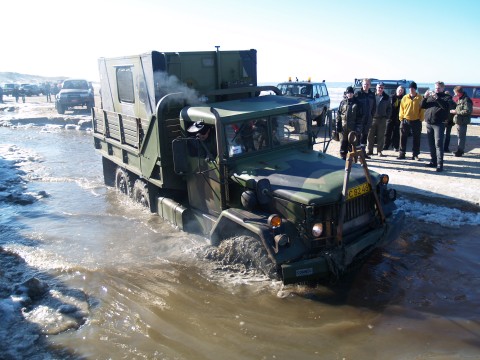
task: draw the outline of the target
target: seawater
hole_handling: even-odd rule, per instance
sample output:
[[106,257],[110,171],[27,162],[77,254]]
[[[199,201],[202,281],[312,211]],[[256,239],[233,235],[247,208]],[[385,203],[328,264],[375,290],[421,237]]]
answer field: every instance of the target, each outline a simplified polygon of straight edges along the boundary
[[[480,330],[478,259],[478,227],[445,228],[424,223],[413,217],[408,218],[408,226],[397,241],[373,254],[369,261],[344,278],[342,282],[327,286],[283,285],[279,282],[246,273],[225,271],[223,267],[205,260],[201,255],[209,245],[207,239],[179,231],[103,184],[101,158],[93,151],[93,138],[88,132],[59,129],[44,131],[40,127],[0,128],[1,190],[0,245],[13,255],[2,263],[1,283],[7,284],[6,276],[19,283],[34,276],[49,285],[49,291],[24,307],[16,307],[19,300],[14,289],[2,288],[0,303],[2,344],[0,348],[0,357],[44,359],[54,358],[103,359],[129,358],[162,359],[384,359],[441,358],[475,359],[480,356],[478,337]],[[13,326],[16,316],[22,319]]]

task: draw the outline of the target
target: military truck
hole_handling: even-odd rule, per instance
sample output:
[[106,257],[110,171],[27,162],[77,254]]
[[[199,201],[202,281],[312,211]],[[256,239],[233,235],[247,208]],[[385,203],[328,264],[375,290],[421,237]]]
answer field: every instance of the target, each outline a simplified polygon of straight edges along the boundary
[[396,192],[388,187],[388,176],[368,173],[365,168],[355,164],[350,168],[340,159],[313,149],[316,139],[312,129],[310,104],[300,98],[282,96],[278,88],[257,86],[256,50],[222,51],[172,53],[153,51],[135,56],[99,59],[101,91],[101,106],[92,109],[94,148],[101,154],[105,182],[144,205],[180,230],[203,234],[211,240],[212,246],[221,246],[222,241],[235,238],[250,249],[252,264],[269,275],[279,276],[285,284],[324,280],[337,277],[356,261],[363,258],[374,249],[396,238],[405,215],[395,207]]

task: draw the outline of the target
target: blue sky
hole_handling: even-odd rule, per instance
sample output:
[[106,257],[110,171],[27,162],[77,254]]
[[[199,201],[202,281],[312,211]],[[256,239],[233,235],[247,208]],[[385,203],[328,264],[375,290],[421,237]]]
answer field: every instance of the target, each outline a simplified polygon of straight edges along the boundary
[[290,76],[305,79],[350,82],[356,77],[372,77],[388,79],[406,78],[427,84],[439,80],[447,82],[480,83],[480,70],[477,65],[480,57],[479,35],[480,23],[480,2],[476,0],[447,2],[426,0],[378,1],[297,0],[293,1],[253,0],[234,1],[216,0],[193,1],[189,0],[166,1],[162,0],[115,0],[51,1],[23,0],[19,2],[10,1],[2,3],[2,32],[0,60],[0,71],[9,71],[36,75],[82,77],[95,81],[98,77],[97,58],[137,54],[151,50],[166,51],[197,51],[214,50],[217,44],[221,50],[258,49],[258,82],[284,81]]

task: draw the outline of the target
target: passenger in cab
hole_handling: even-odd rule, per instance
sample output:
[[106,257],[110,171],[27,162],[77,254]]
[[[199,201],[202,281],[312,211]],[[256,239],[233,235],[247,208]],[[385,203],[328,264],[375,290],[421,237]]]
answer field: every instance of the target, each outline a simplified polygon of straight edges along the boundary
[[206,124],[202,121],[197,121],[190,126],[187,130],[192,135],[199,140],[195,149],[192,149],[194,153],[190,155],[203,156],[208,161],[213,161],[217,157],[216,140],[215,131],[213,126]]

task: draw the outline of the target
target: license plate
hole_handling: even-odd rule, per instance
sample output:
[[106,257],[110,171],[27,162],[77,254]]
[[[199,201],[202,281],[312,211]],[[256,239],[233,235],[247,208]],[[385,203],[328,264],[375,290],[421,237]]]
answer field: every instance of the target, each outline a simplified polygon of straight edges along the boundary
[[362,184],[349,189],[347,199],[352,199],[356,197],[360,196],[369,192],[370,191],[370,187],[369,183],[364,183]]

